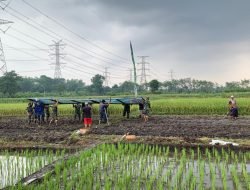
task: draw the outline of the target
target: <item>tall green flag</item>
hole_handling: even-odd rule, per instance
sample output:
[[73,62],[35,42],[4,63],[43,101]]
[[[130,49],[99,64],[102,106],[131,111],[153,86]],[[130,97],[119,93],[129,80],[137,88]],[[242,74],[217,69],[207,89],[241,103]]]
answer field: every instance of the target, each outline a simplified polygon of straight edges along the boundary
[[132,60],[133,64],[134,72],[134,89],[135,97],[137,97],[137,78],[136,75],[137,77],[136,73],[136,69],[134,57],[132,45],[131,40],[130,42],[130,47]]

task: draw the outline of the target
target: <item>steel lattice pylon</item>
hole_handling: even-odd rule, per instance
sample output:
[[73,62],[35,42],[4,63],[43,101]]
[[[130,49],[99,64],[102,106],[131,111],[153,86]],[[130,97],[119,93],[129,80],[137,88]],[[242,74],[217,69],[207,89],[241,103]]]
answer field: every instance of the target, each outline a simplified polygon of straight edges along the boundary
[[2,74],[5,74],[7,71],[7,65],[5,60],[4,51],[2,46],[2,42],[0,37],[0,60],[1,62],[0,67],[1,65],[0,69]]
[[[4,74],[7,72],[7,66],[6,62],[3,48],[1,38],[0,39],[0,71],[3,75]],[[0,19],[0,25],[6,25],[7,27],[7,29],[6,27],[4,31],[1,27],[0,29],[3,33],[7,32],[7,31],[10,27],[9,23],[10,24],[14,23],[11,21]],[[0,1],[0,2],[3,1],[3,0]]]

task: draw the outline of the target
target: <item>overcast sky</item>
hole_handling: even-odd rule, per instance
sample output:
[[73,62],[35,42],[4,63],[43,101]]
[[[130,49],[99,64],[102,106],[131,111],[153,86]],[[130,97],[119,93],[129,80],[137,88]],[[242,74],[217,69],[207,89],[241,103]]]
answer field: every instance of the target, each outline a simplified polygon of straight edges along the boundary
[[[130,79],[130,70],[132,66],[129,45],[129,41],[132,40],[136,62],[142,61],[136,56],[150,56],[145,60],[150,63],[146,68],[147,80],[156,79],[160,81],[170,80],[170,71],[173,70],[173,78],[177,79],[190,77],[195,79],[212,81],[223,85],[226,81],[239,81],[243,79],[250,79],[250,10],[250,0],[209,0],[205,1],[195,0],[116,0],[15,0],[7,1],[1,3],[2,7],[9,4],[4,10],[0,10],[1,19],[9,20],[14,22],[5,34],[0,34],[4,50],[8,71],[14,70],[20,75],[33,77],[43,75],[54,77],[54,65],[55,59],[53,55],[55,51],[52,45],[61,39],[63,45],[60,53],[64,54],[60,60],[63,64],[61,70],[63,77],[69,79],[81,79],[88,84],[95,74],[103,74],[106,66],[110,77],[109,86]],[[1,29],[5,30],[8,25],[0,25]],[[137,70],[139,76],[141,71]]]

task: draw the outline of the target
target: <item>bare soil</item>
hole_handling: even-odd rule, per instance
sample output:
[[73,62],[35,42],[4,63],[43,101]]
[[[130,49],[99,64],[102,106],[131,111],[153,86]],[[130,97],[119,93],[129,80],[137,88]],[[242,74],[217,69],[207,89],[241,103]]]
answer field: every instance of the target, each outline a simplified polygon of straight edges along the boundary
[[[110,125],[104,124],[98,124],[98,119],[94,117],[94,124],[88,134],[97,136],[106,135],[123,135],[127,133],[139,136],[145,136],[157,139],[164,137],[179,137],[190,143],[194,142],[198,138],[217,138],[236,139],[249,140],[250,136],[250,117],[243,117],[233,120],[220,116],[151,116],[148,122],[144,123],[142,119],[138,118],[125,119],[123,118],[110,118]],[[78,142],[78,138],[72,141],[72,135],[77,130],[83,127],[82,123],[78,121],[75,121],[69,118],[60,118],[57,127],[54,123],[50,126],[45,123],[39,126],[40,125],[34,123],[28,124],[26,118],[17,118],[13,117],[9,118],[3,117],[5,118],[0,118],[0,142],[7,142],[9,141],[19,143],[26,142],[45,143],[54,145],[57,144],[67,144],[72,146]]]

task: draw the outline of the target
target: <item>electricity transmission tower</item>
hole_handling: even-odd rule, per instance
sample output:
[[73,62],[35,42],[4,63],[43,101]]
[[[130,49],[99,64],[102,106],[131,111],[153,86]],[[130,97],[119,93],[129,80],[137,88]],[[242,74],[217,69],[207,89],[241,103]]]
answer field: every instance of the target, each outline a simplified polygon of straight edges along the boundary
[[62,43],[62,40],[58,40],[60,41],[52,41],[55,43],[52,45],[50,45],[52,51],[53,49],[54,53],[51,53],[50,56],[53,56],[55,58],[55,62],[51,64],[54,65],[55,65],[54,78],[57,79],[62,78],[61,67],[62,64],[66,64],[61,62],[61,59],[63,59],[65,54],[61,53],[61,50],[64,49],[65,45],[65,44]]
[[174,72],[171,68],[170,72],[167,72],[170,74],[171,82],[174,78]]
[[[7,66],[6,62],[3,48],[1,38],[0,39],[0,63],[1,61],[0,66],[0,70],[2,74],[5,74],[7,71]],[[0,25],[7,25],[7,28],[5,30],[1,28],[0,29],[3,33],[7,32],[7,31],[10,27],[9,23],[10,24],[14,23],[12,21],[8,21],[6,20],[0,19]]]
[[[2,45],[1,38],[0,39],[0,59],[2,67],[1,65],[0,70],[2,73],[3,74],[5,74],[7,71],[7,65],[5,59],[4,53]],[[2,64],[3,62],[3,66]]]
[[105,67],[104,78],[105,78],[104,82],[104,86],[108,86],[109,85],[109,81],[110,75],[109,77],[110,73],[108,71],[108,67]]
[[144,60],[148,57],[150,56],[139,56],[137,57],[141,58],[141,62],[138,63],[138,65],[141,65],[141,68],[137,70],[141,71],[141,74],[137,76],[140,76],[140,85],[144,85],[144,88],[147,82],[147,76],[150,76],[145,72],[150,70],[148,69],[150,68],[145,68],[147,67],[145,66],[150,64]]

